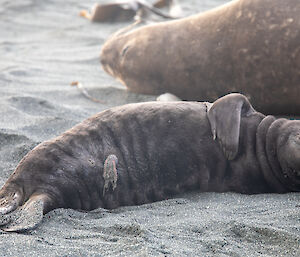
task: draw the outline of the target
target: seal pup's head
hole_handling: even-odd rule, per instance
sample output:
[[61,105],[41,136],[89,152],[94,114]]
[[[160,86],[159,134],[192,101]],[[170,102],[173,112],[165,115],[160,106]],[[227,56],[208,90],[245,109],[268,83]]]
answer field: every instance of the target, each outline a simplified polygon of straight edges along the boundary
[[277,161],[280,167],[281,173],[278,177],[285,185],[294,191],[300,191],[300,120],[296,120],[278,119],[271,125],[268,131],[267,136],[267,150],[270,156],[270,164],[273,170],[278,170]]
[[[300,120],[291,120],[283,118],[277,119],[273,116],[265,116],[258,112],[256,112],[246,97],[240,94],[232,93],[221,98],[214,102],[208,110],[207,116],[210,123],[212,133],[214,139],[218,140],[226,158],[230,161],[234,161],[239,155],[243,151],[240,147],[244,147],[240,141],[240,134],[250,130],[256,131],[256,141],[250,142],[256,150],[256,157],[258,160],[265,178],[272,187],[278,192],[300,191]],[[247,119],[247,126],[240,125]]]
[[134,32],[136,31],[135,26],[140,22],[138,21],[127,27],[117,32],[110,37],[104,44],[101,49],[100,58],[100,62],[104,70],[110,75],[121,81],[121,83],[125,84],[122,79],[125,71],[131,70],[134,72],[134,64],[129,61],[134,59],[131,55],[139,55],[138,47],[134,47],[139,39],[136,37],[132,37],[130,32],[133,30]]
[[[111,36],[104,44],[101,49],[100,60],[103,69],[110,75],[114,77],[130,90],[138,93],[149,94],[160,94],[164,92],[161,88],[165,79],[158,71],[163,69],[171,63],[165,58],[161,58],[164,54],[164,49],[156,48],[157,41],[163,44],[168,41],[168,36],[164,31],[170,23],[179,21],[177,20],[148,25],[141,27],[135,27],[136,23],[131,26],[124,29]],[[159,26],[162,29],[155,29]]]

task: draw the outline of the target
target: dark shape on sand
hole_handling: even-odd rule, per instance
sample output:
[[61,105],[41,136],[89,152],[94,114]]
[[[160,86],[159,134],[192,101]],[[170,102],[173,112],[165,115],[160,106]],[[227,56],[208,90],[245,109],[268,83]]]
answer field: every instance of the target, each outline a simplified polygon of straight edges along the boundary
[[80,15],[88,19],[93,22],[119,22],[132,20],[136,15],[140,17],[144,16],[150,12],[167,19],[175,19],[180,18],[165,13],[158,9],[167,6],[171,6],[172,2],[171,0],[159,1],[153,5],[150,4],[145,1],[133,0],[123,1],[113,3],[103,4],[96,4],[93,8],[91,13],[87,13],[89,12],[85,10],[80,11]]
[[42,221],[42,215],[56,208],[68,208],[90,210],[100,207],[111,209],[126,205],[137,205],[167,199],[179,193],[193,190],[223,192],[231,191],[249,194],[264,193],[282,193],[300,190],[300,120],[277,119],[273,116],[266,116],[254,110],[245,96],[238,94],[230,94],[212,103],[202,102],[154,102],[130,104],[106,110],[86,120],[54,139],[40,144],[26,155],[0,191],[0,208],[2,229],[8,231],[20,231],[33,228]]
[[167,92],[174,94],[185,100],[214,101],[219,97],[232,92],[242,93],[249,97],[253,105],[258,111],[268,114],[300,114],[300,7],[300,0],[236,0],[212,10],[179,20],[165,22],[143,27],[111,37],[102,47],[101,60],[104,70],[119,80],[131,91],[146,94],[161,94]]

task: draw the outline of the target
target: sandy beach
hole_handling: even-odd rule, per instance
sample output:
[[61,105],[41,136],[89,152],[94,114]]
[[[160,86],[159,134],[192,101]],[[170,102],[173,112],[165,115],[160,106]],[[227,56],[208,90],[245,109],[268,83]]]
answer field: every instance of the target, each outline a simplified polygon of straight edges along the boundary
[[[194,192],[163,201],[145,205],[124,207],[113,210],[98,209],[90,212],[62,209],[57,209],[45,215],[42,223],[37,229],[23,233],[14,233],[0,232],[0,256],[300,256],[300,193],[278,194],[244,195],[232,193],[200,193]],[[36,145],[45,140],[53,138],[88,117],[110,107],[133,102],[152,101],[157,97],[130,93],[120,84],[102,70],[99,61],[100,47],[113,32],[131,23],[93,24],[78,15],[81,9],[88,9],[96,2],[90,1],[60,0],[18,0],[14,1],[0,0],[0,175],[0,185],[2,186],[23,156]],[[212,8],[226,2],[226,0],[187,0],[181,1],[184,14],[189,15]],[[98,103],[89,100],[75,87],[69,85],[74,81],[78,81],[88,90],[89,94],[102,102]]]

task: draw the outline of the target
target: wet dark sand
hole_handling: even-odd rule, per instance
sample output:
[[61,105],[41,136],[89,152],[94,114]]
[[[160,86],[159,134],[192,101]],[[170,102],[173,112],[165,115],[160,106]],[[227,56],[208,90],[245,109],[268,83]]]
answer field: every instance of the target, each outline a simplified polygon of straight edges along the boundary
[[[111,211],[100,209],[90,212],[59,209],[46,214],[42,223],[36,230],[21,234],[0,232],[0,256],[162,256],[300,256],[300,195],[295,193],[281,195],[275,194],[250,196],[230,193],[192,193],[168,200],[147,205],[121,208]],[[80,2],[73,0],[62,1],[58,0],[36,0],[10,1],[0,0],[0,166],[0,181],[1,187],[23,156],[38,143],[58,135],[67,129],[91,115],[112,106],[133,102],[152,100],[156,97],[139,95],[126,92],[120,84],[104,73],[100,67],[98,58],[102,44],[109,35],[127,24],[92,24],[78,16],[79,11],[94,5],[93,1]],[[184,14],[190,14],[210,8],[227,1],[225,0],[210,0],[204,1],[188,0],[183,2]],[[93,97],[100,99],[103,103],[95,103],[84,97],[77,88],[69,86],[72,81],[81,81]]]

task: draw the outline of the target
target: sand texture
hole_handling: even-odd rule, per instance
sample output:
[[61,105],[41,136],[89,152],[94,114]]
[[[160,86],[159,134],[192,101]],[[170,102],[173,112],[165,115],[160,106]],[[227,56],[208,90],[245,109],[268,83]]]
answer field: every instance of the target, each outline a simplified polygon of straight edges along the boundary
[[[14,233],[0,232],[0,256],[300,256],[300,194],[294,193],[281,195],[271,194],[250,196],[230,193],[199,193],[195,192],[160,202],[138,206],[125,207],[110,211],[103,209],[98,209],[90,212],[62,209],[55,210],[44,216],[42,223],[37,229],[24,233]],[[148,96],[129,93],[117,82],[102,70],[99,63],[99,55],[102,44],[111,34],[130,23],[104,24],[94,24],[78,16],[79,10],[90,8],[94,1],[58,0],[0,0],[0,176],[1,187],[23,156],[38,143],[56,136],[89,116],[109,107],[127,103],[154,100],[155,96]],[[225,2],[226,0],[187,0],[182,2],[183,10],[186,15],[205,10]],[[72,81],[80,81],[92,96],[103,102],[95,103],[88,99],[75,87],[69,86]]]

